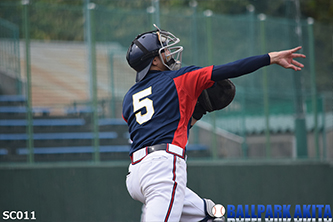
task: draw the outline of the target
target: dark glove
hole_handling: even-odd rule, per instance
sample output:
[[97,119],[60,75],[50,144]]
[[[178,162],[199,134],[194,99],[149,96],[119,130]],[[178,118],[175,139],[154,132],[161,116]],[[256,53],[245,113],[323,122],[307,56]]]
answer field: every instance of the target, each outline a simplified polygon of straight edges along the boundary
[[229,80],[227,79],[216,82],[212,87],[204,90],[203,91],[199,97],[192,116],[197,120],[201,119],[203,115],[207,113],[207,112],[211,112],[216,110],[220,110],[226,107],[233,101],[235,94],[236,90],[235,85]]

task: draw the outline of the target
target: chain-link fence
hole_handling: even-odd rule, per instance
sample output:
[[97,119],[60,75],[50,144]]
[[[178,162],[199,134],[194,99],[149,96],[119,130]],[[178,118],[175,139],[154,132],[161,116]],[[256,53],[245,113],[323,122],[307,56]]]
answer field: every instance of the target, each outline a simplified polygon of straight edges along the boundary
[[[245,5],[245,1],[239,1],[240,13],[231,15],[214,13],[214,8],[209,8],[209,1],[180,1],[179,5],[161,1],[70,1],[66,4],[24,0],[0,3],[0,33],[1,107],[0,162],[22,161],[107,160],[128,159],[129,148],[127,127],[121,117],[121,105],[124,94],[135,82],[135,73],[127,64],[125,56],[128,47],[136,35],[153,29],[153,22],[179,37],[184,48],[183,61],[185,65],[195,64],[201,66],[222,64],[253,55],[290,48],[302,45],[307,58],[301,61],[306,67],[298,73],[275,66],[266,67],[251,74],[232,80],[237,88],[237,94],[231,105],[224,110],[208,114],[191,129],[190,142],[188,149],[189,158],[304,158],[327,159],[333,157],[332,131],[333,127],[332,93],[324,79],[332,73],[331,58],[321,58],[320,50],[330,57],[333,44],[322,45],[324,39],[331,36],[332,26],[314,23],[312,19],[284,17],[274,17],[257,12],[252,5]],[[285,4],[286,11],[293,10],[288,1],[278,1]],[[6,79],[14,73],[14,82]],[[25,83],[26,87],[22,87],[21,80]]]

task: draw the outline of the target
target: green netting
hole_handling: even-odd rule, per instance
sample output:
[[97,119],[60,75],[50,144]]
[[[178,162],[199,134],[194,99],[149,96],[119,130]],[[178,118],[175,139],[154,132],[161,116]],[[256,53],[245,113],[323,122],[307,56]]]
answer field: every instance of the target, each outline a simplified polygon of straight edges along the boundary
[[[71,1],[55,2],[38,0],[30,1],[1,1],[0,6],[0,69],[14,72],[19,80],[21,74],[25,78],[28,71],[24,69],[20,70],[20,63],[24,64],[27,58],[20,55],[18,46],[21,41],[21,55],[25,55],[25,47],[24,43],[27,39],[23,31],[28,27],[30,47],[32,103],[33,107],[46,107],[49,111],[48,115],[67,117],[73,114],[73,110],[88,108],[97,113],[89,124],[97,124],[96,118],[121,118],[121,107],[122,99],[129,87],[134,84],[135,73],[127,64],[125,57],[127,48],[136,35],[153,29],[153,23],[157,23],[162,28],[170,31],[181,39],[181,44],[184,48],[183,57],[183,64],[205,66],[216,64],[222,64],[253,55],[263,54],[271,51],[287,49],[302,45],[302,53],[307,54],[307,59],[301,60],[305,67],[299,74],[273,65],[250,74],[233,80],[237,88],[237,94],[232,104],[226,109],[205,117],[202,122],[210,124],[216,129],[227,130],[231,135],[220,133],[221,139],[225,138],[237,143],[235,150],[245,144],[247,135],[258,134],[262,135],[279,132],[288,133],[294,138],[297,127],[294,119],[301,116],[307,125],[306,132],[310,133],[319,129],[324,133],[325,125],[324,111],[331,115],[330,100],[318,93],[314,87],[320,88],[320,92],[331,91],[328,74],[332,72],[332,65],[327,55],[331,53],[332,45],[325,45],[323,40],[332,33],[332,26],[317,23],[311,24],[305,19],[295,20],[294,9],[290,2],[281,0],[269,5],[263,0],[254,3],[261,8],[265,8],[275,16],[262,14],[258,11],[249,10],[249,1],[224,1],[225,7],[230,9],[225,14],[215,13],[211,6],[216,1],[198,1],[196,8],[187,1]],[[198,137],[190,141],[213,147],[212,143]],[[316,127],[313,120],[320,111],[319,122]],[[311,69],[311,60],[316,61],[315,74]],[[278,18],[273,9],[279,6],[281,11]],[[313,82],[313,74],[322,77],[317,79],[317,84]],[[311,44],[315,45],[316,52],[310,52]],[[275,118],[285,116],[279,123]],[[96,79],[96,93],[92,83]],[[203,125],[198,129],[210,129]],[[243,149],[239,155],[246,156]],[[310,40],[313,33],[316,41]],[[324,153],[325,142],[320,152]],[[25,18],[24,9],[29,11]],[[85,113],[74,112],[75,116]],[[229,156],[223,152],[221,156]],[[290,142],[291,149],[295,146]]]

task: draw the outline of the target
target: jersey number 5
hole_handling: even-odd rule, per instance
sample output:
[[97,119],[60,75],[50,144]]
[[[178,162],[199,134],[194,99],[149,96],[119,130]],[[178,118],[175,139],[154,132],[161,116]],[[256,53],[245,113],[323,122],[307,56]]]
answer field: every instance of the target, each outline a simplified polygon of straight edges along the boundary
[[[154,113],[153,101],[150,99],[145,97],[152,94],[152,87],[150,87],[137,93],[132,96],[133,102],[133,112],[135,113],[136,121],[140,124],[142,124],[150,120],[152,117]],[[142,114],[142,112],[138,110],[143,109],[141,108],[145,108],[146,109],[146,113]]]

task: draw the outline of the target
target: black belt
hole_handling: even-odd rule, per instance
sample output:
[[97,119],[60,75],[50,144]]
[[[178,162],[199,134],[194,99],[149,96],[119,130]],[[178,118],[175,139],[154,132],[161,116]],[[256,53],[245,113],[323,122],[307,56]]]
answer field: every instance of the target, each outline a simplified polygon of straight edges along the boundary
[[136,151],[130,156],[132,164],[135,164],[139,162],[145,157],[149,154],[154,152],[157,151],[165,151],[172,154],[176,155],[184,159],[185,159],[185,150],[178,146],[170,144],[156,144],[158,145],[149,146],[142,148]]
[[165,144],[156,144],[158,145],[149,146],[147,147],[148,153],[149,154],[156,151],[161,151],[161,150],[165,151],[167,150],[167,146],[169,145]]

